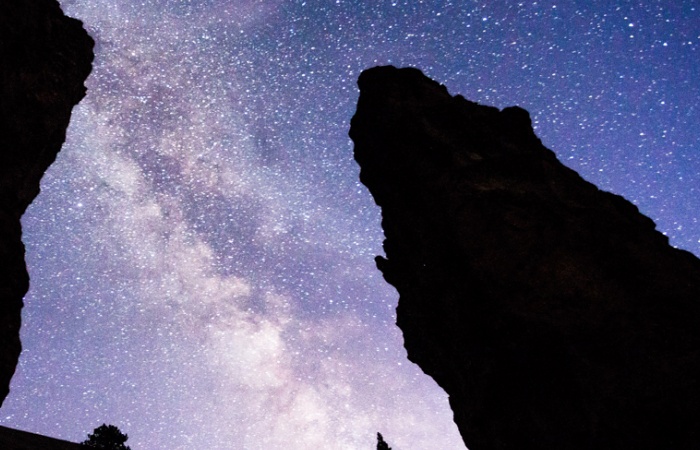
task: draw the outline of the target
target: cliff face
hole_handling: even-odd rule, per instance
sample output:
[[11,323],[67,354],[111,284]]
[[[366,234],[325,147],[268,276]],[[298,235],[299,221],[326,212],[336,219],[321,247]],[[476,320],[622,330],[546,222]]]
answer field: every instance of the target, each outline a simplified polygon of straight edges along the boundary
[[386,258],[377,257],[378,268],[400,294],[396,322],[403,332],[408,356],[445,389],[465,444],[471,449],[697,449],[700,445],[700,354],[700,261],[689,253],[671,247],[652,222],[622,197],[601,191],[561,164],[534,134],[528,112],[516,107],[500,110],[450,96],[445,88],[416,70],[381,67],[365,71],[359,78],[360,96],[350,132],[361,169],[360,177],[382,209]]
[[24,247],[21,240],[20,217],[39,192],[39,182],[44,172],[54,160],[64,141],[72,109],[85,95],[86,89],[83,84],[91,69],[93,41],[84,30],[80,21],[64,16],[56,0],[4,0],[0,6],[0,259],[2,263],[0,273],[0,405],[8,393],[10,380],[15,370],[21,347],[19,335],[22,300],[28,288],[28,276],[24,260]]

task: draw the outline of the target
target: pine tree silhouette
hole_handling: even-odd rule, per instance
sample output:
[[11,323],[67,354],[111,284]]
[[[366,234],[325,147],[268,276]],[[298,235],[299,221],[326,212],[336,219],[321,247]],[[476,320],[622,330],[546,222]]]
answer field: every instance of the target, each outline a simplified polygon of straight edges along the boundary
[[391,450],[391,447],[385,442],[381,433],[377,433],[377,445],[376,449],[379,450]]

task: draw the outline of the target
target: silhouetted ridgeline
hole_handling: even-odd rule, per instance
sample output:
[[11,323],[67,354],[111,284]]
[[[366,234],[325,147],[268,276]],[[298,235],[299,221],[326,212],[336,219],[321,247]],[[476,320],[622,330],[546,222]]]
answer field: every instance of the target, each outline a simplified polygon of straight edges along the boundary
[[690,253],[670,247],[653,222],[622,197],[603,192],[566,167],[535,137],[528,112],[515,106],[501,111],[449,95],[446,89],[417,70],[380,67],[365,71],[359,78],[360,98],[350,131],[363,182],[382,208],[386,258],[376,257],[379,269],[400,294],[397,323],[403,332],[408,356],[447,391],[460,433],[470,450],[499,449],[616,450],[700,449],[700,355],[700,261]]
[[86,90],[83,84],[91,69],[93,41],[84,30],[80,21],[64,16],[56,0],[3,0],[0,5],[0,259],[2,266],[0,273],[0,405],[8,394],[10,381],[16,367],[21,347],[19,336],[21,310],[29,282],[24,259],[24,247],[21,240],[20,218],[27,207],[39,192],[39,182],[46,169],[54,160],[64,141],[72,109],[85,95]]
[[23,431],[7,428],[0,425],[0,449],[7,450],[86,450],[84,447],[78,444]]

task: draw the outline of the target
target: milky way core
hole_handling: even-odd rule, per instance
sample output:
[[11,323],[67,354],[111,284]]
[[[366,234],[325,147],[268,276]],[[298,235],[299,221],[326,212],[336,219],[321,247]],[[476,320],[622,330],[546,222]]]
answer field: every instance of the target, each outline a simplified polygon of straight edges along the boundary
[[86,97],[74,111],[65,147],[42,181],[42,192],[22,220],[31,285],[23,315],[23,354],[0,418],[1,424],[79,442],[100,423],[112,423],[128,434],[132,449],[372,449],[379,430],[395,450],[464,448],[443,391],[406,358],[394,313],[398,296],[375,268],[373,257],[383,252],[379,210],[359,180],[348,131],[358,95],[355,81],[363,69],[380,64],[417,67],[468,99],[500,107],[519,105],[529,110],[538,136],[568,165],[602,188],[625,196],[653,218],[676,246],[700,253],[700,133],[699,12],[692,1],[492,2],[453,1],[61,0],[64,12],[83,21],[96,43],[96,58]]

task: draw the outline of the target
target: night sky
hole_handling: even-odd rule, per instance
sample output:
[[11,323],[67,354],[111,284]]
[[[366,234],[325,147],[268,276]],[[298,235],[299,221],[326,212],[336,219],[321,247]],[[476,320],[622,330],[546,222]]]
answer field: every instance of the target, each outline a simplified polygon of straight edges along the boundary
[[42,192],[22,219],[31,284],[23,314],[23,353],[0,417],[1,424],[78,442],[104,421],[127,432],[132,449],[373,449],[379,430],[395,450],[464,449],[444,393],[407,358],[395,320],[396,292],[383,280],[372,259],[383,252],[379,210],[359,180],[348,131],[358,96],[356,81],[362,69],[381,64],[416,67],[468,99],[499,107],[519,105],[530,111],[538,136],[563,162],[600,187],[625,196],[639,206],[677,246],[700,255],[700,5],[694,1],[500,1],[61,0],[65,13],[82,20],[97,43],[94,70],[87,82],[88,95],[74,111],[65,147],[42,181]]

